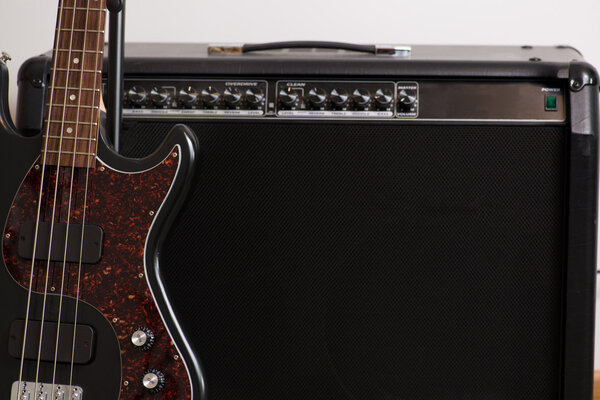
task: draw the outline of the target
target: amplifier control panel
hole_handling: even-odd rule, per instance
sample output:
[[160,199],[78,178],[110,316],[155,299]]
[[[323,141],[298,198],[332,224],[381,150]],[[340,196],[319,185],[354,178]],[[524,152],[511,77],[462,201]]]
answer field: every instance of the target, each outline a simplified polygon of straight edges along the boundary
[[126,80],[125,84],[124,105],[124,116],[153,116],[166,115],[172,117],[183,116],[187,118],[197,116],[201,117],[218,116],[230,116],[253,117],[265,115],[267,100],[267,81],[202,80],[184,81],[179,80],[167,81]]
[[[416,117],[418,108],[418,85],[414,83],[403,82],[398,85],[394,82],[377,82],[319,81],[280,81],[276,83],[277,91],[277,115],[285,117],[338,117],[371,118]],[[402,94],[397,91],[397,87],[402,87]],[[399,102],[401,95],[406,104]]]
[[416,82],[409,79],[387,80],[286,79],[276,78],[260,80],[247,79],[173,78],[126,78],[124,85],[124,99],[123,118],[128,119],[151,119],[156,118],[175,119],[238,118],[362,120],[415,121],[536,121],[563,122],[566,118],[565,90],[554,82],[527,82],[425,79]]

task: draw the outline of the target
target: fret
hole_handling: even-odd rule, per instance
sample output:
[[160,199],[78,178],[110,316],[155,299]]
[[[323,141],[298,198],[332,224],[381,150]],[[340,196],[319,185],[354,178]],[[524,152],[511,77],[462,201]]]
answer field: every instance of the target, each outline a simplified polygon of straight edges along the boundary
[[49,103],[46,103],[46,106],[59,107],[75,108],[86,109],[99,109],[99,106],[77,105],[75,104],[72,105],[68,104],[54,104],[50,105]]
[[102,91],[99,89],[89,88],[67,87],[61,86],[63,87],[50,87],[50,90],[66,90],[90,92],[98,92]]
[[84,69],[84,70],[73,68],[58,68],[60,67],[54,68],[52,66],[51,71],[54,70],[61,72],[70,72],[81,73],[79,72],[88,73],[101,74],[102,72],[102,70],[92,70]]
[[103,51],[90,50],[86,49],[87,50],[75,49],[65,49],[59,48],[58,51],[61,52],[66,52],[75,53],[84,51],[86,53],[94,54],[98,55],[102,55],[103,53]]
[[68,28],[57,28],[56,31],[76,32],[93,33],[99,33],[103,34],[106,32],[103,30],[88,29]]
[[64,6],[66,7],[60,7],[61,9],[66,10],[73,10],[75,9],[77,11],[105,11],[105,9],[97,8],[76,7],[70,7]]
[[71,124],[91,126],[98,126],[98,123],[92,122],[87,122],[71,121],[51,120],[46,119],[43,121],[53,124]]
[[96,140],[96,138],[92,137],[75,137],[65,136],[47,135],[42,135],[42,138],[57,139],[64,139],[75,140],[90,141],[95,142]]
[[42,150],[42,152],[44,152],[52,154],[62,154],[66,155],[85,156],[95,156],[95,153],[81,152],[66,151],[62,150],[61,151],[57,150]]

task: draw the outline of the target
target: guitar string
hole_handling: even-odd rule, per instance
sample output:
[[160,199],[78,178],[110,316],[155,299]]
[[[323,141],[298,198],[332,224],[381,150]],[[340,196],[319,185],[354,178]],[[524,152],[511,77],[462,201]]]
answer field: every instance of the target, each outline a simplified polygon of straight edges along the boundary
[[[40,188],[38,196],[38,204],[37,209],[36,224],[34,232],[34,239],[28,291],[27,306],[21,355],[18,386],[17,393],[21,391],[21,386],[23,382],[23,375],[25,355],[29,322],[31,311],[31,302],[33,287],[33,280],[35,268],[39,229],[44,188],[44,182],[46,167],[47,156],[48,152],[43,150],[40,184]],[[60,35],[57,35],[55,43],[54,59],[50,91],[50,103],[47,114],[51,117],[53,109],[54,89],[60,44]],[[59,28],[62,24],[62,19],[64,8],[64,0],[59,0],[59,11],[57,19],[57,25]],[[48,121],[46,128],[46,136],[44,149],[47,149],[49,140],[51,123]],[[37,382],[34,388],[34,393],[37,393]],[[23,395],[26,395],[26,386],[23,389]]]
[[[77,326],[78,313],[80,298],[80,291],[82,264],[83,248],[83,244],[80,249],[78,268],[76,297],[75,310],[73,329],[73,340],[71,352],[71,363],[69,383],[69,387],[72,387],[73,376]],[[84,194],[81,239],[81,245],[84,241],[85,233],[85,223],[87,215],[87,200],[89,185],[90,169],[90,161],[91,149],[93,141],[89,139],[88,144],[88,161],[86,165],[86,177]],[[101,34],[97,35],[94,70],[98,70],[99,55],[102,54],[100,50],[101,43],[100,40]],[[98,76],[95,74],[92,95],[92,104],[96,103],[96,94],[98,87]],[[103,10],[99,12],[98,22],[99,26],[97,31],[101,30],[103,19],[103,14],[105,14],[104,6],[101,0],[101,7],[94,7]],[[94,110],[92,107],[90,114],[90,137],[93,128],[94,116]],[[99,125],[98,123],[95,133],[99,139]],[[98,107],[98,113],[96,121],[99,121],[100,112]],[[98,140],[95,140],[96,146],[98,145]],[[98,0],[92,1],[98,2]]]
[[[61,160],[63,153],[63,135],[65,128],[67,98],[68,97],[65,89],[61,122],[59,145],[55,178],[54,193],[52,208],[49,238],[49,246],[47,256],[46,273],[42,311],[40,326],[40,334],[38,348],[38,353],[36,369],[35,388],[36,397],[38,393],[38,386],[42,352],[46,313],[48,294],[48,286],[50,274],[50,270],[56,213],[58,206],[57,201],[61,167]],[[71,69],[71,62],[75,24],[75,11],[77,0],[74,0],[74,4],[73,15],[71,21],[69,50],[67,58],[68,62],[66,67],[65,80],[65,87],[68,87]],[[62,31],[59,25],[58,35],[60,36]],[[52,119],[50,114],[49,119]]]
[[[87,37],[89,10],[90,6],[89,1],[87,3],[84,24],[83,42],[82,47],[80,64],[81,64],[79,84],[79,89],[77,94],[78,98],[77,117],[75,120],[75,126],[74,130],[75,134],[73,142],[73,155],[72,160],[68,207],[67,208],[67,216],[65,240],[65,246],[63,256],[60,296],[57,329],[54,360],[52,384],[52,389],[53,397],[58,389],[55,388],[60,338],[60,332],[65,280],[67,259],[67,253],[69,242],[72,200],[73,200],[73,192],[77,157],[76,156],[79,135],[81,106],[82,98],[82,89],[84,82],[84,76],[86,47]],[[89,138],[91,140],[91,132],[92,128],[90,125]],[[75,6],[73,12],[75,20],[75,15],[77,11]],[[68,388],[70,395],[72,394],[72,388]],[[67,81],[65,88],[70,87]],[[67,90],[65,89],[65,96],[67,96]],[[87,159],[89,163],[89,152]],[[69,58],[69,65],[72,61]],[[83,247],[83,242],[79,245]]]

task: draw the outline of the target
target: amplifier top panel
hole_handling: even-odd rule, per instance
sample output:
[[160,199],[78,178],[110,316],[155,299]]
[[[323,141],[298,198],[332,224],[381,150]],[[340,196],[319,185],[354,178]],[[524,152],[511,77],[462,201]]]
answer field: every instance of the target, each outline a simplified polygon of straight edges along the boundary
[[[353,76],[388,77],[392,76],[453,77],[505,77],[557,79],[566,77],[561,75],[572,63],[583,63],[583,56],[574,48],[567,46],[444,46],[425,45],[405,46],[352,45],[333,43],[340,48],[318,48],[325,42],[305,42],[313,48],[296,48],[299,42],[292,42],[291,47],[274,49],[268,46],[256,45],[212,45],[200,43],[127,43],[125,47],[124,74],[158,75],[171,74],[195,76],[201,75],[216,76],[315,76],[348,77]],[[354,51],[343,49],[344,45],[362,50]],[[378,49],[393,50],[393,55],[383,51],[378,54]],[[105,57],[104,71],[108,71],[108,57]],[[44,56],[49,60],[52,54],[48,53]],[[283,47],[287,42],[274,44]],[[20,74],[20,79],[25,79],[24,73]],[[590,74],[596,74],[590,66]],[[253,47],[252,52],[244,50]],[[26,62],[23,69],[29,68]]]
[[235,59],[303,59],[358,59],[367,60],[393,58],[420,61],[485,61],[489,62],[498,61],[528,61],[533,58],[544,62],[568,62],[576,60],[583,61],[583,55],[573,47],[565,46],[465,46],[415,45],[411,46],[389,45],[390,48],[400,49],[397,57],[383,55],[377,56],[364,52],[342,49],[320,48],[286,48],[256,51],[241,54],[242,44],[172,43],[128,43],[125,47],[125,57],[130,58],[152,58],[175,59],[187,58],[192,59],[220,58]]

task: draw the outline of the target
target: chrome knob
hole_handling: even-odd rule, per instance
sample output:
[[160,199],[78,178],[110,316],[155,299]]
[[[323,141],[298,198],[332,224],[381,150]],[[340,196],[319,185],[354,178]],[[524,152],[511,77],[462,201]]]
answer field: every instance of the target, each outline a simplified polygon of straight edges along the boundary
[[249,108],[256,108],[260,107],[261,104],[264,99],[264,95],[263,91],[259,88],[251,87],[246,90],[245,95],[245,99],[246,103]]
[[164,388],[165,380],[165,376],[161,371],[154,369],[149,370],[145,371],[142,381],[144,388],[153,393],[156,393],[160,391]]
[[178,94],[178,99],[180,103],[186,107],[193,107],[197,102],[199,97],[199,93],[193,87],[189,86],[189,87],[181,89]]
[[238,106],[240,104],[242,96],[241,92],[237,88],[233,87],[228,87],[224,92],[223,97],[224,101],[230,108],[234,108]]
[[398,107],[399,111],[410,111],[412,107],[415,103],[417,98],[417,91],[414,89],[403,89],[398,92]]
[[392,104],[393,100],[393,94],[391,90],[387,89],[378,89],[376,92],[375,96],[375,100],[377,105],[379,109],[385,109],[389,108]]
[[147,98],[147,93],[144,87],[140,86],[133,86],[133,87],[129,89],[126,96],[128,101],[132,104],[138,106],[140,106],[144,104]]
[[310,90],[307,97],[310,104],[313,108],[319,108],[324,106],[326,102],[327,98],[327,93],[324,89],[316,87],[311,89]]
[[170,95],[169,93],[165,88],[161,87],[155,87],[151,90],[150,95],[151,101],[157,106],[163,106],[167,105],[170,99]]
[[131,336],[131,341],[133,345],[142,350],[145,351],[151,348],[154,343],[154,338],[155,340],[154,333],[148,328],[144,327],[140,327],[135,330]]
[[352,94],[353,101],[356,108],[359,109],[364,109],[369,107],[371,100],[371,96],[370,92],[366,89],[358,88],[360,89],[355,89]]
[[202,102],[207,106],[213,106],[217,105],[221,95],[220,94],[218,90],[211,86],[209,86],[209,87],[202,90],[201,94]]
[[349,100],[349,96],[347,91],[343,89],[333,89],[331,92],[331,101],[335,108],[342,108],[346,106],[347,105]]
[[278,97],[281,104],[286,108],[292,108],[297,104],[298,98],[298,93],[294,90],[290,88],[286,88],[288,89],[283,89],[279,92],[279,96]]

